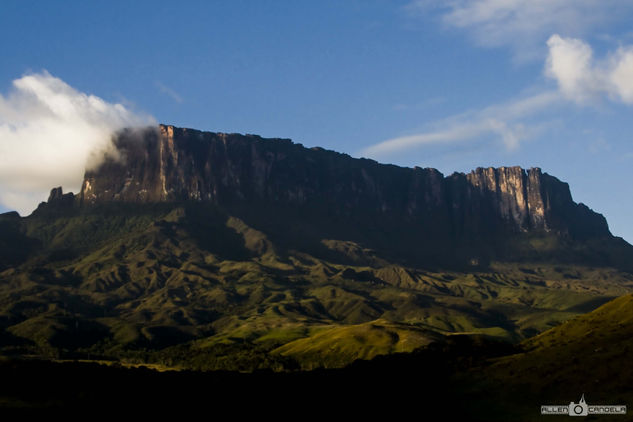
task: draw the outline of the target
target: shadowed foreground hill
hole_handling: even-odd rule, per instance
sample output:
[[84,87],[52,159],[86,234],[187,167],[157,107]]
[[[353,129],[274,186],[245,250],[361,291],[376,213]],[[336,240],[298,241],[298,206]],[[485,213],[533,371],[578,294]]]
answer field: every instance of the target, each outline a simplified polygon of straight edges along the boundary
[[[479,339],[462,338],[440,347],[405,355],[393,355],[369,362],[358,362],[346,368],[288,373],[261,371],[250,373],[223,372],[155,371],[145,368],[130,369],[115,365],[108,366],[82,362],[55,362],[18,360],[0,360],[0,412],[4,415],[59,415],[71,416],[136,414],[163,414],[167,411],[176,412],[181,416],[230,412],[243,417],[269,415],[279,419],[294,419],[309,411],[312,416],[330,417],[334,414],[364,417],[383,415],[389,417],[419,415],[420,420],[434,420],[449,415],[460,420],[488,420],[491,411],[478,412],[478,400],[485,392],[473,394],[467,391],[468,383],[454,380],[454,372],[483,356],[508,350],[506,346]],[[469,349],[469,357],[462,354]]]
[[[471,408],[475,419],[494,420],[537,421],[556,417],[539,415],[541,405],[555,404],[566,405],[573,401],[577,403],[583,394],[589,405],[627,405],[627,415],[589,415],[585,420],[614,421],[630,420],[633,404],[631,352],[633,348],[633,295],[624,295],[589,313],[575,317],[560,325],[524,341],[511,351],[505,351],[494,357],[490,350],[483,352],[487,356],[454,370],[451,383],[458,388],[460,400],[470,403],[476,398],[477,408]],[[487,392],[486,396],[476,396],[481,391]]]
[[534,389],[539,389],[544,392],[558,392],[563,384],[571,385],[580,394],[584,393],[594,401],[609,400],[617,402],[628,400],[630,405],[633,398],[633,389],[630,384],[633,379],[633,366],[630,362],[633,349],[633,296],[625,295],[605,304],[592,312],[576,317],[522,343],[523,353],[497,359],[488,372],[500,381],[517,380]]
[[[309,409],[312,415],[351,414],[358,416],[393,416],[417,414],[421,420],[517,421],[529,422],[552,418],[540,415],[541,405],[576,403],[583,393],[590,404],[625,404],[630,410],[633,399],[629,364],[631,296],[627,295],[516,346],[489,339],[485,336],[455,335],[411,353],[380,356],[370,361],[359,361],[345,368],[284,373],[257,371],[251,373],[170,371],[160,372],[144,368],[129,369],[116,364],[102,365],[78,362],[55,363],[42,361],[0,360],[0,408],[3,414],[82,414],[100,409],[100,413],[139,412],[148,413],[169,411],[190,412],[211,409],[215,412],[240,409],[240,415],[270,413],[282,418],[297,418],[298,408]],[[615,421],[628,420],[628,416],[600,416],[588,416],[586,420]],[[587,339],[591,331],[604,331],[605,335]]]

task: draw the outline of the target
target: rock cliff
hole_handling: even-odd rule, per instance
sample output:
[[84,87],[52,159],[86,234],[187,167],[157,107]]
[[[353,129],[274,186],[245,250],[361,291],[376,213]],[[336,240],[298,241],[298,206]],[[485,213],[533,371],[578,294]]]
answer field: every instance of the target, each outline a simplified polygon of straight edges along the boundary
[[[156,130],[124,131],[114,141],[121,154],[120,160],[110,159],[96,170],[87,172],[80,192],[75,201],[83,205],[112,201],[141,202],[186,201],[208,201],[222,205],[242,201],[321,209],[331,214],[350,216],[365,213],[388,216],[426,227],[433,232],[458,235],[474,235],[500,231],[523,232],[541,231],[583,236],[610,236],[606,220],[583,205],[574,203],[568,185],[536,168],[525,170],[519,167],[479,168],[467,174],[456,173],[445,178],[438,170],[427,168],[405,168],[382,164],[366,159],[355,159],[347,155],[316,148],[309,149],[285,139],[264,139],[258,136],[204,132],[161,125]],[[61,198],[61,192],[54,192],[53,199]]]

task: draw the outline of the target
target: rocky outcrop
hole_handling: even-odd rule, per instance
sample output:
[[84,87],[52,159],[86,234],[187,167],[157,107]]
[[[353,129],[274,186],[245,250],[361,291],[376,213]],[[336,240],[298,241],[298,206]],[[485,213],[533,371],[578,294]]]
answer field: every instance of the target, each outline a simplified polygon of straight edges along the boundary
[[[523,232],[536,231],[591,235],[610,235],[603,217],[573,202],[568,185],[536,168],[525,170],[519,167],[479,168],[467,174],[458,173],[445,177],[435,169],[417,167],[413,169],[381,164],[369,159],[355,159],[347,155],[316,148],[308,149],[287,139],[264,139],[259,136],[204,132],[161,125],[156,130],[124,131],[114,140],[123,158],[118,160],[110,159],[95,171],[87,172],[77,201],[84,205],[113,201],[142,202],[173,201],[209,201],[220,204],[244,201],[315,208],[346,216],[370,213],[401,219],[425,227],[431,232],[473,236],[478,234],[502,231]],[[50,197],[55,200],[61,194],[61,190]]]
[[57,187],[52,189],[51,190],[47,202],[40,203],[36,211],[37,212],[46,209],[52,210],[53,209],[58,210],[62,210],[71,208],[77,204],[77,198],[72,192],[64,193],[62,187]]
[[74,202],[74,197],[73,193],[63,193],[62,187],[56,187],[51,190],[47,203],[52,204],[59,206],[72,206]]

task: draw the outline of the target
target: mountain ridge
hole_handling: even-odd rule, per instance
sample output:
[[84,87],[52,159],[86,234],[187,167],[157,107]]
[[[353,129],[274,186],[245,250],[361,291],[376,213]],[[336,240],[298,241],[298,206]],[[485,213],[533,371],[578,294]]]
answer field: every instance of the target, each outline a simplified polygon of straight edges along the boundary
[[633,247],[610,234],[604,218],[572,200],[568,185],[537,169],[507,167],[446,176],[433,169],[408,169],[315,148],[309,149],[288,140],[267,140],[251,135],[229,135],[174,128],[126,131],[114,137],[118,158],[110,157],[102,166],[87,172],[83,190],[77,196],[54,187],[48,200],[25,218],[14,213],[0,214],[0,354],[103,358],[202,369],[306,368],[344,366],[354,360],[397,351],[410,351],[454,334],[482,334],[516,342],[633,290]]
[[540,230],[570,230],[561,226],[563,218],[557,214],[585,213],[595,233],[610,234],[604,217],[593,213],[588,207],[573,202],[568,185],[536,168],[525,170],[519,167],[478,168],[467,174],[457,173],[447,176],[432,168],[405,168],[317,148],[308,149],[287,139],[265,139],[258,136],[207,132],[160,125],[157,131],[147,129],[139,136],[139,132],[123,131],[113,140],[123,158],[119,160],[108,158],[100,168],[87,172],[78,195],[81,204],[112,200],[150,202],[174,200],[207,200],[219,203],[230,200],[265,200],[302,205],[323,201],[333,207],[328,195],[345,208],[373,205],[379,213],[393,212],[412,217],[439,212],[450,213],[450,208],[463,210],[466,201],[473,207],[493,214],[519,231]]
[[533,253],[535,238],[542,239],[560,254],[567,255],[567,243],[605,242],[615,243],[605,218],[584,205],[573,202],[568,184],[536,168],[525,170],[520,167],[478,168],[466,174],[457,172],[447,176],[432,168],[406,168],[318,148],[306,148],[287,139],[267,139],[254,135],[215,133],[160,125],[154,128],[121,131],[112,139],[118,154],[106,158],[100,167],[87,171],[78,195],[64,194],[59,187],[52,191],[47,205],[81,207],[110,202],[145,203],[195,201],[208,202],[229,209],[261,209],[262,213],[300,215],[307,221],[320,221],[320,230],[334,236],[341,235],[380,250],[392,249],[399,244],[409,245],[394,253],[410,261],[478,267],[497,259],[508,259]]

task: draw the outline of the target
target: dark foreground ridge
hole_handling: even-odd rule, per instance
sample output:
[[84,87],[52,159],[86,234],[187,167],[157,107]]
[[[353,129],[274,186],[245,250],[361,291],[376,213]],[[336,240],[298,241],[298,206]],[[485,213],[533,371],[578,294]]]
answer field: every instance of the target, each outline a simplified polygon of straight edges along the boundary
[[473,391],[474,383],[469,379],[459,379],[458,375],[467,368],[487,358],[512,350],[506,345],[481,339],[477,342],[465,337],[444,345],[410,354],[398,354],[369,361],[359,361],[343,369],[318,370],[288,373],[274,373],[270,371],[257,371],[250,373],[219,371],[208,372],[176,371],[160,372],[145,368],[130,368],[83,362],[49,362],[34,360],[0,360],[0,374],[4,382],[0,386],[0,413],[19,412],[23,415],[66,413],[72,415],[99,410],[99,414],[138,412],[154,414],[170,410],[184,414],[205,411],[213,414],[231,412],[244,416],[274,415],[278,418],[295,420],[305,412],[324,417],[349,413],[359,416],[403,416],[417,413],[424,420],[441,417],[475,420],[498,420],[506,409],[493,407],[482,411],[478,408],[487,406],[487,391]]

